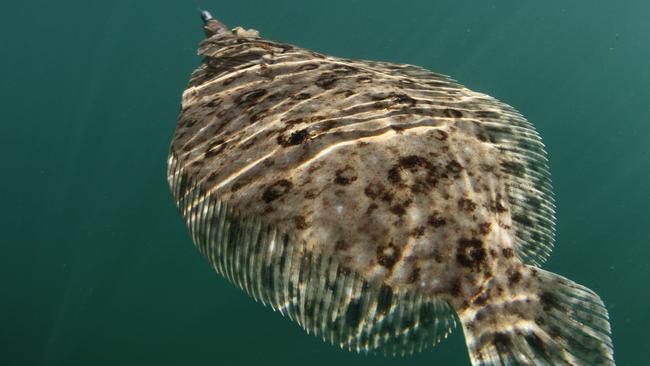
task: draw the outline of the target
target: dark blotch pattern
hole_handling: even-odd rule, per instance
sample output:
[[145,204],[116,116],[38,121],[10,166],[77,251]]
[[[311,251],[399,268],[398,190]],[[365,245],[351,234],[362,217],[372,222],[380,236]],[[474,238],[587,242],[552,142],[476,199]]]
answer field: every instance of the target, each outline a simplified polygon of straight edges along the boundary
[[548,352],[544,343],[535,333],[529,333],[524,336],[524,338],[528,344],[531,348],[532,349],[539,354],[547,354]]
[[543,292],[540,296],[540,302],[542,305],[545,311],[548,311],[553,308],[561,308],[561,307],[556,296],[549,292]]
[[382,315],[388,312],[391,306],[392,302],[393,291],[390,287],[386,285],[382,285],[380,289],[378,298],[377,303],[377,312]]
[[331,73],[325,73],[321,75],[320,75],[316,82],[315,82],[317,86],[323,89],[329,89],[333,88],[337,81],[337,77],[335,74]]
[[455,278],[455,280],[452,280],[451,283],[450,289],[449,291],[451,295],[455,297],[459,297],[461,294],[461,289],[460,278]]
[[446,224],[446,220],[437,213],[434,213],[428,218],[427,223],[435,228],[441,227],[442,226]]
[[336,170],[335,173],[334,183],[344,186],[348,185],[357,180],[358,177],[354,169],[350,166],[346,166],[345,168]]
[[458,240],[458,246],[456,256],[456,260],[461,266],[470,268],[477,270],[481,268],[485,261],[487,253],[483,245],[482,240],[474,238],[462,238]]
[[458,207],[463,210],[466,211],[471,212],[475,210],[477,206],[475,202],[474,202],[470,199],[466,198],[462,198],[458,200]]
[[384,192],[384,188],[379,184],[374,183],[370,183],[365,187],[364,192],[365,195],[372,199],[376,199],[377,198]]
[[391,204],[390,210],[392,213],[398,216],[402,216],[406,213],[406,209],[411,205],[412,201],[412,200],[409,199],[403,202],[399,202],[392,205]]
[[294,132],[289,135],[289,137],[285,138],[281,135],[277,138],[279,144],[285,147],[291,146],[298,145],[304,142],[309,138],[309,134],[306,129],[302,129]]
[[362,315],[361,313],[363,304],[361,299],[356,299],[351,301],[347,309],[345,317],[347,325],[351,328],[354,329],[358,327],[361,320]]
[[463,116],[462,112],[458,110],[449,108],[448,108],[443,111],[443,112],[446,117],[453,118],[462,118]]
[[302,65],[298,68],[300,71],[304,71],[313,70],[319,67],[319,65],[314,63],[309,63],[307,64]]
[[534,223],[529,217],[522,214],[514,214],[512,217],[513,221],[514,221],[522,225],[527,226],[529,227],[534,226]]
[[267,91],[263,89],[257,89],[252,91],[245,93],[237,97],[234,101],[237,105],[242,106],[248,106],[253,104],[259,100],[263,96],[267,94]]
[[416,171],[420,166],[428,170],[435,171],[435,167],[429,161],[424,158],[420,156],[414,155],[403,157],[399,159],[399,164],[402,168],[407,169],[411,171]]
[[385,246],[377,246],[377,260],[380,265],[385,267],[391,270],[399,259],[401,254],[399,249],[392,242]]
[[435,133],[435,138],[441,141],[443,141],[447,140],[448,136],[449,136],[448,133],[442,130],[436,130]]
[[455,160],[451,160],[445,167],[447,171],[455,175],[456,175],[461,172],[462,168],[462,166]]
[[306,229],[310,226],[308,224],[303,216],[297,216],[295,217],[294,218],[294,223],[297,229],[302,230]]
[[517,177],[524,177],[526,170],[525,166],[523,164],[515,162],[509,161],[505,161],[501,163],[502,170],[506,173]]
[[285,179],[281,179],[272,184],[271,186],[267,187],[263,193],[262,198],[267,204],[273,201],[287,193],[292,187],[292,183]]
[[490,233],[491,229],[491,223],[490,223],[487,222],[480,225],[479,224],[479,229],[481,234],[486,235]]
[[401,181],[401,176],[398,168],[397,167],[393,167],[388,171],[387,176],[388,181],[393,184],[399,184]]
[[407,280],[407,282],[412,284],[419,280],[420,274],[420,268],[416,268],[418,267],[414,268],[413,268]]
[[299,93],[293,96],[293,99],[298,100],[305,100],[310,98],[311,96],[311,94],[303,92],[301,93]]
[[349,243],[344,240],[338,240],[335,245],[336,250],[337,250],[341,251],[346,250],[350,247]]
[[495,333],[494,336],[492,343],[498,351],[500,353],[507,353],[511,345],[511,343],[510,339],[507,334],[501,333]]
[[508,276],[508,282],[511,286],[516,284],[520,282],[522,278],[522,276],[520,272],[518,271],[516,271],[514,272]]

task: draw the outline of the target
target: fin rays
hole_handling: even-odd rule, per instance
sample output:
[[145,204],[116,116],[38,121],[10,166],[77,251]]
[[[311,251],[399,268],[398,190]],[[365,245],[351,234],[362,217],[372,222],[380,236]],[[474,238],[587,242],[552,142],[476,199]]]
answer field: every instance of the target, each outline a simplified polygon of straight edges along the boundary
[[227,204],[214,198],[183,176],[181,165],[172,155],[169,162],[168,178],[177,204],[199,250],[218,272],[249,295],[295,321],[308,332],[348,349],[363,352],[381,349],[387,355],[405,355],[435,345],[447,336],[455,326],[456,318],[450,306],[442,300],[423,296],[416,291],[372,285],[341,266],[332,255],[313,251],[256,218],[244,217]]
[[[460,311],[460,316],[473,365],[491,366],[510,365],[614,365],[613,352],[607,311],[601,299],[592,291],[567,279],[549,272],[528,267],[532,277],[531,284],[517,289],[524,300],[514,305],[513,301],[500,303],[490,302],[473,307],[471,311]],[[477,319],[490,322],[491,326],[475,326]]]

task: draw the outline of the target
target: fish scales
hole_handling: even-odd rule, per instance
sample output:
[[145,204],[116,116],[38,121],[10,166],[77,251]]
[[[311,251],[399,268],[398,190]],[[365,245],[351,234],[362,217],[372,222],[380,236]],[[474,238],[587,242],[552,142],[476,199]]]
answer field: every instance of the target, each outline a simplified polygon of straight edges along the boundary
[[[218,271],[255,298],[271,305],[324,339],[353,350],[383,349],[389,354],[406,354],[439,342],[460,320],[474,365],[498,365],[513,362],[613,364],[609,325],[602,301],[588,289],[538,268],[550,254],[554,241],[554,201],[543,143],[534,128],[513,108],[489,96],[469,90],[448,77],[411,65],[339,58],[260,38],[256,31],[237,28],[231,31],[210,18],[198,53],[205,57],[183,94],[181,110],[170,150],[168,178],[177,204],[185,218],[196,245]],[[578,319],[577,327],[562,329],[562,323]],[[568,303],[585,310],[567,315]],[[582,348],[565,345],[571,339],[578,340]]]

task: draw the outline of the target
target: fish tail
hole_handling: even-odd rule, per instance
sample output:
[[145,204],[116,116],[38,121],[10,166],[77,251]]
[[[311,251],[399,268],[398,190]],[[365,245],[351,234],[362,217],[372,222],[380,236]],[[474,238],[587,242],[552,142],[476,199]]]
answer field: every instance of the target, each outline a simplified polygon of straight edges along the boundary
[[505,281],[500,284],[495,278],[482,293],[477,296],[463,309],[458,311],[472,364],[485,366],[508,365],[615,365],[607,311],[598,295],[589,289],[563,277],[531,266],[524,266],[523,270],[515,276],[516,281]]

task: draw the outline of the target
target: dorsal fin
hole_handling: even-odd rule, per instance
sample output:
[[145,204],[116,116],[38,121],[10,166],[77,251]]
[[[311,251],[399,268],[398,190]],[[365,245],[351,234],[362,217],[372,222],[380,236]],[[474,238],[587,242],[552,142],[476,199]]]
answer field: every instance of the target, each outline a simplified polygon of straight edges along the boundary
[[487,140],[499,150],[500,165],[510,211],[519,256],[527,263],[538,266],[545,262],[552,250],[555,239],[555,207],[549,169],[547,163],[546,153],[540,137],[531,124],[513,108],[500,102],[490,96],[475,93],[477,102],[489,108],[487,112],[482,112],[480,121]]
[[539,266],[547,259],[553,248],[555,237],[555,206],[546,154],[540,137],[531,124],[513,108],[485,94],[473,92],[444,75],[434,73],[414,65],[397,65],[385,63],[376,63],[377,66],[385,67],[394,73],[419,81],[423,80],[439,84],[440,87],[455,89],[468,96],[463,106],[469,112],[466,118],[479,123],[482,129],[485,142],[493,145],[498,149],[503,180],[506,184],[506,194],[510,209],[518,254],[526,263]]
[[463,112],[470,112],[464,118],[478,123],[482,130],[485,142],[493,145],[498,149],[503,180],[506,184],[506,196],[510,208],[518,255],[526,263],[538,266],[545,262],[552,250],[555,239],[555,206],[546,154],[541,138],[530,122],[513,108],[488,95],[471,91],[447,76],[431,72],[418,66],[373,62],[376,67],[383,67],[395,74],[410,78],[417,82],[437,83],[440,87],[454,89],[467,96],[462,108]]

